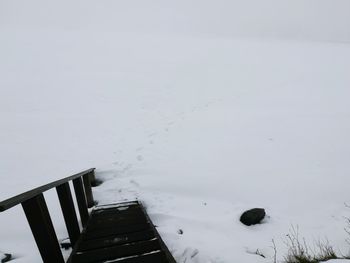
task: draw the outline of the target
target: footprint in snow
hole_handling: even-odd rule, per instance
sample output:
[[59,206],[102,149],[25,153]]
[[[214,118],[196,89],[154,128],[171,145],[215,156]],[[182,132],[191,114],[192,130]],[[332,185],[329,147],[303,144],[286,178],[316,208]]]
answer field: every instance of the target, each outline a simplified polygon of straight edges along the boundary
[[197,256],[199,252],[199,250],[197,249],[190,248],[186,248],[183,253],[182,256],[183,263],[189,262],[189,260],[190,260]]
[[122,171],[124,173],[128,171],[133,168],[133,165],[131,164],[129,164],[123,168]]
[[148,137],[153,137],[157,135],[157,133],[155,132],[148,134]]
[[132,180],[128,181],[131,183],[129,184],[135,185],[133,186],[139,187],[139,185],[136,181]]

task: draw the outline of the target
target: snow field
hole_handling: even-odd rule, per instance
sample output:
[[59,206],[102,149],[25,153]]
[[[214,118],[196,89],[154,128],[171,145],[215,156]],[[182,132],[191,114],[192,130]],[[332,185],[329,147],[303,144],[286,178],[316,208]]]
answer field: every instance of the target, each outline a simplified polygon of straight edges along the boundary
[[[349,217],[350,211],[343,203],[350,203],[348,187],[350,168],[348,164],[350,121],[350,109],[348,105],[350,77],[350,48],[347,43],[331,42],[348,40],[346,12],[347,3],[322,1],[317,10],[311,4],[305,7],[304,19],[312,11],[314,20],[285,20],[277,29],[277,22],[284,16],[271,16],[268,6],[257,21],[266,21],[260,29],[259,23],[245,22],[227,12],[220,18],[221,10],[207,2],[196,12],[198,5],[187,6],[184,2],[155,11],[151,5],[141,4],[137,7],[126,4],[96,5],[89,1],[82,7],[80,2],[47,5],[42,2],[1,2],[3,15],[0,21],[0,116],[1,120],[0,145],[1,200],[37,186],[91,167],[97,167],[96,175],[105,182],[93,191],[100,204],[139,198],[144,203],[153,221],[178,262],[194,263],[271,262],[273,255],[271,239],[275,240],[280,261],[286,251],[284,240],[292,226],[298,226],[301,234],[311,245],[315,240],[327,238],[337,251],[348,252],[345,217]],[[21,208],[17,207],[0,215],[0,251],[14,254],[17,262],[37,262],[39,257]],[[262,225],[247,228],[238,222],[242,211],[253,207],[265,207],[268,216]],[[67,237],[55,192],[51,191],[45,194],[59,239]],[[294,17],[302,3],[297,1],[288,17]],[[238,32],[215,21],[225,21],[243,31]],[[257,249],[265,255],[265,259],[254,254]],[[297,37],[296,32],[304,24],[303,33]],[[248,6],[242,5],[240,10],[250,10]],[[332,17],[324,22],[325,13]],[[325,22],[329,27],[319,30]],[[248,32],[244,39],[241,32]]]

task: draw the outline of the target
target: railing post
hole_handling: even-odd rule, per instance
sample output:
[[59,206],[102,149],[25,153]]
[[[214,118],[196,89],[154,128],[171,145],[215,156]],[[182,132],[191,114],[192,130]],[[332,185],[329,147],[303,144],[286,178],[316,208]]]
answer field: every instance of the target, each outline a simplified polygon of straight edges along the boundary
[[56,187],[56,189],[61,207],[65,222],[70,239],[70,241],[73,248],[78,239],[80,234],[80,230],[76,213],[70,188],[68,182]]
[[80,216],[83,227],[85,227],[89,218],[89,215],[86,200],[84,189],[84,188],[81,177],[80,177],[73,180],[73,184],[77,201],[78,206],[80,214]]
[[23,208],[32,232],[39,250],[44,263],[64,263],[64,261],[53,225],[48,210],[43,194],[42,193],[22,203]]
[[94,201],[92,191],[90,179],[91,178],[90,173],[88,174],[83,175],[83,180],[85,191],[87,202],[87,206],[90,208],[94,206]]
[[92,170],[89,174],[90,183],[92,187],[98,186],[97,185],[95,174],[95,170]]

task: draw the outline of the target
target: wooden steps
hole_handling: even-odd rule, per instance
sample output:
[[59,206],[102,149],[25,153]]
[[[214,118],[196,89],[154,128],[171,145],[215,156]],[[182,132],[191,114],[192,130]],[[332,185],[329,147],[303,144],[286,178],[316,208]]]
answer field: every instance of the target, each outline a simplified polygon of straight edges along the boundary
[[129,263],[176,263],[148,216],[140,202],[128,202],[119,204],[96,207],[91,213],[90,217],[75,246],[68,262],[73,263],[91,263],[104,262]]

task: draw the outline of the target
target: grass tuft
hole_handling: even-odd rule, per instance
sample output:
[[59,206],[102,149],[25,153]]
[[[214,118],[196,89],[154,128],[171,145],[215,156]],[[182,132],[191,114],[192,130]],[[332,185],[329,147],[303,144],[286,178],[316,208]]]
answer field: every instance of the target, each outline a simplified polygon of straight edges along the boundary
[[300,238],[299,231],[298,227],[292,226],[290,233],[285,237],[287,237],[285,243],[287,245],[288,251],[287,255],[283,258],[285,263],[317,263],[325,261],[332,259],[337,259],[339,258],[336,254],[333,248],[329,243],[327,239],[325,242],[318,241],[315,245],[316,248],[313,250],[308,246],[304,238]]

